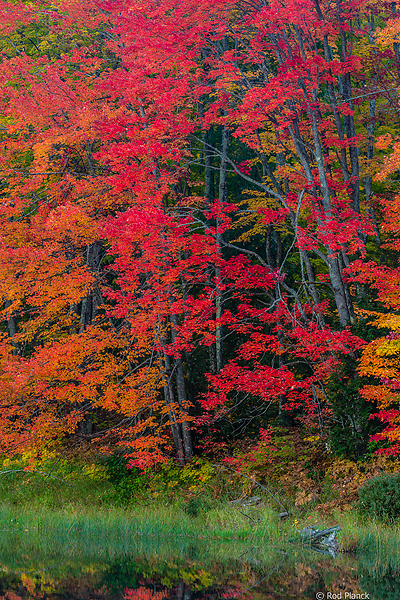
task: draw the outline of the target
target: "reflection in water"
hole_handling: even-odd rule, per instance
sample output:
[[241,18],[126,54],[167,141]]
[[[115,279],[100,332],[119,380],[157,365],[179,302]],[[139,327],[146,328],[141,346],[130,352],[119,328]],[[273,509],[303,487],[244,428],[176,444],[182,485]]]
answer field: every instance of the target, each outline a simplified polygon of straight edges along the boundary
[[392,600],[400,598],[400,583],[398,566],[390,556],[382,556],[372,548],[358,557],[340,554],[335,558],[319,554],[307,548],[286,548],[269,545],[268,539],[261,545],[248,547],[240,543],[197,540],[152,538],[139,540],[121,540],[121,544],[98,544],[84,536],[75,535],[60,542],[50,536],[47,540],[43,535],[28,539],[20,532],[0,541],[0,599],[9,600],[27,599],[50,600],[64,599],[75,600],[214,600],[231,599],[256,600],[313,599],[318,598],[318,592],[326,598],[328,592],[343,598],[369,597],[373,600]]

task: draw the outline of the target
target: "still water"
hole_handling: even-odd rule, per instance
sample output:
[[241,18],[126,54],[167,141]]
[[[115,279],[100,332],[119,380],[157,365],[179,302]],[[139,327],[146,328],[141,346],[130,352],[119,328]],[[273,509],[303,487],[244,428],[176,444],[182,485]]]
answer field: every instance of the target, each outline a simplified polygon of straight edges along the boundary
[[400,579],[399,572],[389,556],[380,555],[379,549],[375,548],[357,555],[339,554],[334,558],[306,548],[255,542],[251,547],[238,543],[214,541],[157,538],[122,540],[119,548],[113,539],[111,546],[104,542],[100,545],[85,537],[74,536],[60,544],[54,538],[29,541],[21,532],[15,537],[0,533],[4,537],[0,542],[0,598],[7,600],[29,599],[112,600],[164,600],[271,599],[275,600],[294,599],[351,599],[396,600],[400,598]]

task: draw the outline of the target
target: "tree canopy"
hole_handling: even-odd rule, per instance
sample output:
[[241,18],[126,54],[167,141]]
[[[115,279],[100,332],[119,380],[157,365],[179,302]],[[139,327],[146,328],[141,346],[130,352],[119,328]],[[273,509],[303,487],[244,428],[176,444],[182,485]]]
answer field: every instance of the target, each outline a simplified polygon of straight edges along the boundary
[[397,175],[400,157],[398,3],[379,0],[91,0],[86,2],[33,0],[29,2],[0,1],[0,166],[2,174],[0,193],[0,288],[2,324],[0,342],[0,449],[12,455],[28,450],[34,454],[78,436],[124,450],[129,465],[144,467],[173,455],[182,465],[196,453],[211,451],[224,439],[256,434],[270,423],[301,424],[341,452],[362,454],[371,436],[382,453],[400,451],[399,362],[399,200]]

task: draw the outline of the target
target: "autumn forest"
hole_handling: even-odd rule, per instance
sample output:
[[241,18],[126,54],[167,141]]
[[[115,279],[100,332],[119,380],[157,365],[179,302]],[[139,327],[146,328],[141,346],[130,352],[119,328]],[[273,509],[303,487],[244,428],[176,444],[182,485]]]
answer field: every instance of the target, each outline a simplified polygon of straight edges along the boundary
[[367,455],[394,457],[400,452],[400,122],[400,2],[381,0],[38,0],[20,2],[0,1],[0,221],[0,409],[0,453],[9,458],[25,455],[31,465],[47,452],[93,447],[97,453],[122,455],[128,468],[144,471],[165,464],[186,465],[195,457],[222,458],[239,470],[235,452],[245,439],[272,452],[274,435],[299,435],[320,452],[357,462]]

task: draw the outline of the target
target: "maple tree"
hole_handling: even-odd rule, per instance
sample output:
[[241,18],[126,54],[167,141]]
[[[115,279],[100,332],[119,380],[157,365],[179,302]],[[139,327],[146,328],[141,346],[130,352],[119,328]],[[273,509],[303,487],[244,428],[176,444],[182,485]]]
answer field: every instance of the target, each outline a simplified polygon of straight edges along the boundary
[[[378,452],[390,455],[399,453],[400,424],[399,397],[398,392],[400,375],[398,353],[399,321],[398,313],[399,303],[399,268],[398,261],[399,239],[399,197],[396,183],[390,180],[398,170],[399,162],[399,145],[396,128],[389,129],[376,139],[376,146],[384,155],[375,175],[376,182],[381,185],[385,183],[391,193],[379,194],[379,207],[382,214],[382,246],[391,258],[383,263],[377,259],[366,262],[356,261],[355,268],[358,281],[366,282],[375,290],[378,302],[376,306],[362,312],[362,316],[369,325],[377,328],[378,334],[364,349],[360,360],[359,371],[361,375],[372,378],[374,382],[364,386],[362,393],[365,398],[375,404],[377,411],[371,415],[370,419],[379,419],[384,425],[384,430],[372,436],[372,440],[382,445]],[[397,33],[399,29],[399,18],[395,9],[385,28],[380,31],[376,41],[382,51],[395,52],[398,60]],[[381,335],[382,330],[386,330],[386,335]]]
[[[398,395],[400,373],[398,352],[400,325],[398,313],[399,299],[400,269],[398,265],[399,234],[399,196],[395,195],[389,199],[381,197],[382,210],[384,217],[382,228],[385,242],[381,245],[386,249],[394,251],[394,264],[380,265],[373,260],[366,265],[359,265],[358,278],[371,284],[376,291],[380,305],[375,310],[363,311],[363,317],[380,330],[389,331],[386,335],[377,337],[367,345],[362,354],[359,370],[362,375],[372,377],[380,382],[367,385],[363,388],[363,394],[366,399],[376,403],[378,411],[370,417],[377,418],[385,424],[385,429],[372,438],[377,442],[384,440],[385,444],[380,451],[387,454],[398,454],[399,450],[400,428],[399,393]],[[398,142],[394,142],[393,153],[389,155],[378,178],[383,179],[396,171],[395,158],[398,147]],[[381,145],[386,146],[385,140],[380,140]]]
[[[219,202],[226,197],[226,166],[256,189],[248,192],[252,197],[244,216],[234,223],[235,229],[255,220],[255,226],[238,240],[246,240],[266,230],[276,238],[276,260],[267,249],[266,261],[258,252],[241,247],[224,238],[224,232],[216,232],[218,246],[229,248],[256,259],[265,272],[276,274],[275,297],[285,320],[288,306],[295,312],[289,317],[292,339],[298,334],[302,344],[306,337],[304,331],[314,319],[323,326],[324,303],[321,299],[309,253],[324,263],[326,271],[320,275],[332,289],[341,324],[345,325],[355,320],[352,298],[347,280],[350,258],[356,253],[364,253],[367,236],[375,233],[374,207],[371,203],[371,178],[368,171],[361,181],[360,169],[369,165],[373,157],[373,131],[375,118],[378,77],[374,74],[366,91],[364,78],[360,73],[361,61],[345,49],[357,41],[347,40],[345,23],[369,8],[368,3],[341,6],[335,14],[322,4],[310,3],[298,10],[299,22],[294,18],[296,3],[283,6],[278,3],[252,9],[245,5],[226,3],[233,13],[212,12],[209,21],[202,21],[213,42],[204,46],[204,32],[196,38],[202,46],[202,69],[192,74],[192,97],[203,104],[197,124],[207,129],[221,127],[221,147],[203,141],[206,166],[210,170],[219,158]],[[283,395],[282,389],[304,388],[309,399],[310,381],[293,384],[293,373],[262,368],[253,358],[272,350],[271,336],[258,336],[257,344],[253,323],[245,329],[242,322],[257,315],[258,311],[241,304],[240,327],[227,320],[224,328],[254,335],[238,351],[239,360],[251,358],[250,370],[233,360],[217,375],[211,375],[212,388],[207,397],[208,406],[224,402],[231,391],[271,398]],[[138,31],[151,30],[146,39],[156,47],[159,64],[167,60],[159,40],[169,27],[175,31],[175,22],[181,6],[185,9],[185,31],[198,32],[198,28],[190,29],[195,10],[175,3],[174,10],[166,3],[163,12],[158,5],[149,21],[138,10]],[[290,241],[299,253],[302,266],[302,288],[297,289],[285,279],[280,230],[290,227],[293,236]],[[351,76],[355,78],[358,91],[363,90],[359,102],[360,121],[367,124],[368,144],[356,130]],[[230,153],[227,131],[252,153],[253,159],[240,162]],[[265,322],[277,322],[274,337],[284,339],[282,324],[274,311],[258,310]],[[174,38],[176,53],[181,43],[184,47],[183,56],[190,57],[196,45],[192,37]],[[361,38],[373,33],[372,17],[355,33]],[[376,50],[362,48],[368,62],[376,61]],[[206,173],[206,198],[212,197],[211,175]],[[289,377],[278,391],[274,390],[274,378],[281,380],[286,373]],[[309,349],[303,351],[302,359],[313,353],[312,336],[308,336]],[[279,356],[285,355],[284,345],[278,342],[275,347]],[[333,33],[340,42],[338,46],[331,46]],[[209,17],[211,9],[205,4],[205,14]],[[385,10],[374,3],[374,11]],[[277,161],[279,166],[275,170],[270,164]],[[366,104],[368,108],[368,120],[364,116]],[[211,100],[203,97],[212,91]],[[314,51],[319,44],[321,55]],[[250,385],[242,385],[247,377]]]
[[[245,405],[249,412],[240,422],[260,420],[270,402],[278,406],[279,415],[292,414],[327,438],[333,411],[325,386],[345,355],[354,357],[365,342],[350,331],[371,282],[357,273],[372,273],[368,253],[378,248],[380,208],[373,198],[373,175],[382,166],[382,142],[375,144],[376,133],[387,133],[381,119],[395,128],[397,62],[395,48],[375,44],[377,24],[385,23],[393,10],[383,2],[276,1],[251,3],[231,0],[91,1],[83,5],[72,0],[39,1],[28,4],[1,3],[2,26],[0,81],[5,92],[0,103],[2,189],[0,290],[4,328],[1,340],[1,445],[9,454],[25,448],[41,449],[79,431],[81,436],[123,446],[131,466],[146,466],[173,453],[182,464],[194,455],[193,431],[234,415]],[[109,423],[104,430],[92,424],[99,414]]]

